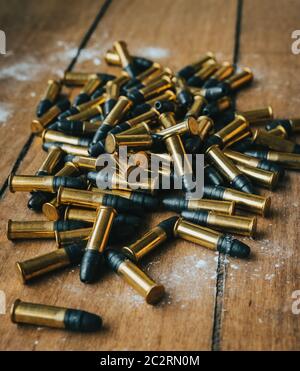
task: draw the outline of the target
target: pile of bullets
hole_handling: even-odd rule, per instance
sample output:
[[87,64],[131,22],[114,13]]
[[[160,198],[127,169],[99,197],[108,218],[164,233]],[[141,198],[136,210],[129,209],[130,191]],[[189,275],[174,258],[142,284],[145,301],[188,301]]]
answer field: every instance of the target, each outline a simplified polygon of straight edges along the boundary
[[[288,138],[300,130],[300,119],[274,119],[271,107],[240,112],[235,109],[235,94],[253,81],[253,73],[247,68],[238,70],[229,62],[219,62],[210,51],[196,62],[174,73],[160,64],[141,57],[131,56],[124,41],[117,41],[104,57],[109,65],[123,68],[117,76],[105,73],[66,72],[62,81],[49,80],[45,96],[38,106],[37,115],[31,126],[32,131],[42,139],[42,148],[48,155],[35,175],[11,175],[9,182],[10,192],[30,192],[28,207],[35,212],[43,213],[48,221],[8,221],[7,235],[9,240],[55,238],[57,248],[50,253],[16,263],[24,284],[58,269],[80,264],[80,280],[87,284],[97,281],[105,266],[115,272],[151,304],[159,302],[164,294],[164,287],[154,282],[138,265],[142,258],[167,241],[177,238],[190,241],[208,249],[240,258],[246,258],[250,253],[250,247],[227,233],[256,237],[257,218],[250,213],[266,217],[270,208],[270,198],[259,194],[257,188],[261,187],[273,190],[284,175],[284,169],[300,169],[300,146]],[[98,330],[101,326],[101,317],[77,310],[17,301],[13,305],[12,320],[17,323],[44,325],[81,331]],[[199,154],[205,155],[203,198],[187,197],[195,185],[195,165],[192,160]],[[178,214],[161,222],[140,236],[136,235],[138,227],[145,224],[145,214],[159,210],[167,210]],[[116,171],[111,174],[103,171],[104,165],[99,159],[104,153]],[[130,176],[140,166],[145,177],[139,182],[130,181]],[[134,161],[124,162],[120,160],[119,153],[124,146]],[[159,173],[151,177],[151,164],[154,160],[160,162]],[[171,181],[168,192],[160,186],[167,177]],[[71,103],[62,92],[63,88],[75,97]],[[174,192],[174,181],[180,181],[182,190]],[[107,188],[98,185],[106,179],[111,186]],[[169,160],[170,167],[163,166]]]

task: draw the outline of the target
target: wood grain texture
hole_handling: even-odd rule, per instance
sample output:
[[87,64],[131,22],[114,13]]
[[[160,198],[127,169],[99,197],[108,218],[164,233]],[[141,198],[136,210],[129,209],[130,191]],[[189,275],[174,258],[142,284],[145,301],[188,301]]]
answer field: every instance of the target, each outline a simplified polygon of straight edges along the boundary
[[80,42],[96,15],[104,1],[87,0],[84,8],[82,2],[69,0],[61,2],[57,0],[46,1],[42,0],[38,2],[31,0],[20,1],[20,0],[7,1],[3,0],[0,4],[1,9],[0,18],[1,29],[6,32],[7,44],[7,55],[0,55],[0,108],[1,112],[0,133],[0,154],[1,158],[0,171],[0,189],[11,170],[20,152],[30,135],[30,124],[35,115],[35,108],[45,90],[49,78],[62,77],[64,71],[75,55]]
[[[12,244],[6,240],[4,230],[7,219],[34,219],[35,215],[26,209],[27,194],[6,194],[2,202],[1,221],[0,280],[0,288],[6,292],[8,307],[17,296],[25,300],[36,301],[85,309],[103,315],[105,330],[101,333],[94,335],[71,334],[55,330],[13,326],[10,322],[7,314],[0,323],[1,330],[0,349],[59,349],[74,350],[78,349],[95,350],[189,350],[210,349],[213,323],[216,277],[217,255],[198,246],[180,241],[172,242],[163,250],[149,258],[144,264],[145,268],[154,279],[164,284],[168,294],[163,303],[154,308],[147,305],[115,275],[105,273],[100,283],[92,285],[83,285],[79,280],[78,269],[64,271],[25,287],[19,282],[15,266],[16,260],[23,260],[54,248],[54,242],[41,243],[37,242]],[[188,1],[123,1],[114,1],[93,35],[91,42],[87,47],[90,51],[97,51],[97,58],[103,58],[105,52],[117,38],[127,40],[132,53],[151,57],[175,69],[195,60],[208,50],[217,51],[220,58],[231,60],[233,55],[236,6],[236,1],[215,0],[210,2]],[[18,172],[26,174],[33,173],[45,155],[40,149],[40,143],[37,138],[33,143]],[[107,70],[103,64],[95,68],[95,59],[87,61],[84,52],[79,59],[75,69],[90,70]],[[145,221],[143,228],[157,223],[169,214],[157,214],[151,221]],[[221,15],[216,23],[215,16],[216,8]]]
[[[292,292],[299,289],[299,243],[300,235],[299,224],[300,220],[299,209],[299,173],[290,172],[279,190],[272,194],[273,214],[269,219],[259,219],[260,238],[256,241],[248,241],[255,255],[247,262],[231,261],[225,265],[224,302],[222,309],[222,320],[220,348],[224,350],[299,350],[300,346],[299,316],[292,314]],[[243,92],[238,99],[238,108],[247,109],[271,104],[277,117],[292,117],[299,116],[299,87],[297,76],[300,66],[300,57],[292,54],[291,49],[292,41],[291,37],[292,31],[299,28],[299,19],[300,5],[299,1],[273,1],[245,0],[243,5],[240,39],[240,50],[238,61],[239,65],[248,65],[253,69],[256,81],[253,87]]]

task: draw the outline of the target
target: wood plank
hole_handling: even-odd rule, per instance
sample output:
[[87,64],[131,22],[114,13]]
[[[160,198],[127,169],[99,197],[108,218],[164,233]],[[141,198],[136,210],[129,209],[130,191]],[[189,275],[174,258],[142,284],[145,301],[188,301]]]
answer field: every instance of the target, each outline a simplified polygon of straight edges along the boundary
[[0,189],[11,170],[20,152],[30,135],[30,124],[35,114],[35,108],[45,89],[49,78],[60,77],[76,53],[79,43],[95,17],[105,0],[97,1],[89,0],[83,8],[82,3],[68,0],[63,2],[57,0],[49,1],[43,0],[38,2],[31,0],[27,0],[21,3],[15,0],[11,2],[1,0],[0,26],[7,36],[7,54],[0,56],[0,152],[1,159],[0,170]]
[[[292,314],[292,291],[299,289],[299,243],[300,235],[299,224],[300,220],[299,209],[299,174],[290,172],[282,187],[272,195],[273,213],[271,218],[259,220],[259,228],[262,233],[261,238],[256,241],[249,241],[254,253],[252,258],[247,262],[236,261],[232,259],[226,264],[224,301],[221,336],[221,350],[300,350],[300,325],[299,316]],[[299,19],[300,5],[299,1],[286,1],[246,0],[243,8],[240,41],[240,54],[238,63],[253,68],[256,78],[256,82],[253,88],[242,93],[238,103],[238,108],[245,109],[271,104],[277,117],[291,117],[299,115],[299,87],[297,76],[300,66],[300,57],[291,53],[291,32],[299,27]]]
[[[16,327],[11,324],[7,314],[0,325],[3,336],[0,340],[0,348],[10,349],[125,350],[167,350],[210,349],[213,323],[215,287],[216,255],[198,246],[180,241],[172,242],[163,250],[145,262],[145,267],[152,277],[165,285],[168,294],[163,303],[154,308],[147,305],[115,275],[104,276],[101,282],[91,285],[84,285],[79,281],[78,270],[68,270],[29,286],[20,285],[14,267],[15,261],[31,257],[41,252],[53,249],[53,243],[37,243],[13,244],[8,242],[2,233],[1,240],[1,264],[6,266],[0,270],[0,288],[6,292],[8,305],[19,295],[24,299],[82,308],[103,315],[106,331],[96,335],[70,334],[56,330]],[[207,50],[218,51],[221,58],[231,60],[233,56],[236,1],[215,0],[203,3],[196,0],[184,1],[123,1],[114,2],[96,30],[88,47],[89,51],[96,50],[99,58],[103,58],[105,52],[115,40],[122,39],[127,41],[132,53],[150,56],[176,69],[195,60]],[[22,194],[6,194],[1,210],[3,231],[6,218],[24,219],[36,217],[25,208],[27,196]],[[18,173],[33,173],[41,162],[37,155],[41,153],[39,149],[39,143],[35,140]],[[77,67],[86,70],[95,68],[93,59],[89,62],[80,57]],[[151,221],[153,225],[170,214],[158,214]],[[222,15],[216,23],[216,12]],[[148,220],[143,227],[149,226]],[[17,212],[16,205],[20,205]]]

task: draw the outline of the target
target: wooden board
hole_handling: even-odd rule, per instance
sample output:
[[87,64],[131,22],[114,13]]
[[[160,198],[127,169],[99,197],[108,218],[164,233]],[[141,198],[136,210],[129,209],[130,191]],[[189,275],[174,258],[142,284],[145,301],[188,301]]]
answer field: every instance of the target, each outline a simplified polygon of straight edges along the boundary
[[[29,286],[24,286],[20,283],[14,266],[16,260],[23,260],[54,248],[54,243],[27,243],[13,244],[7,241],[2,232],[1,241],[1,259],[6,269],[1,268],[0,281],[7,296],[8,306],[17,297],[27,300],[34,300],[73,307],[79,307],[103,315],[106,330],[98,335],[75,335],[53,330],[18,327],[11,325],[7,314],[3,323],[4,336],[0,339],[0,348],[17,349],[129,349],[165,350],[170,349],[210,349],[215,297],[215,287],[216,255],[192,244],[179,241],[173,242],[163,251],[145,263],[146,269],[152,277],[165,285],[168,294],[162,304],[154,308],[147,305],[115,275],[104,276],[102,281],[94,285],[84,285],[79,281],[78,269],[63,272]],[[208,50],[218,51],[221,57],[231,60],[233,56],[236,1],[212,1],[207,4],[196,1],[168,1],[163,2],[155,1],[131,1],[113,2],[94,34],[87,48],[101,58],[114,41],[120,39],[126,39],[133,53],[152,57],[174,68],[178,68],[196,59]],[[2,231],[5,226],[7,218],[20,219],[29,218],[34,219],[35,215],[26,210],[27,195],[7,193],[2,203]],[[17,173],[32,174],[42,161],[39,141],[37,138],[33,143]],[[84,51],[75,68],[86,70],[95,69],[94,60],[85,61]],[[216,7],[224,16],[217,25],[213,15]],[[152,223],[156,223],[169,214],[154,217]],[[100,65],[97,69],[106,70],[105,66]],[[20,206],[16,214],[16,204]],[[221,38],[223,47],[219,48]],[[197,22],[193,16],[197,13]],[[214,32],[210,32],[213,26]]]
[[88,0],[83,8],[82,3],[68,0],[62,2],[55,0],[50,1],[42,0],[38,2],[31,0],[22,1],[0,1],[1,10],[0,19],[1,29],[6,32],[7,46],[7,55],[0,55],[0,111],[1,115],[0,130],[0,154],[1,158],[0,171],[0,190],[24,146],[28,143],[30,132],[30,124],[35,115],[35,108],[46,88],[48,79],[61,77],[76,53],[80,42],[94,20],[104,0],[98,1]]
[[[0,288],[7,296],[7,309],[17,297],[26,300],[79,308],[101,314],[105,324],[105,330],[95,335],[73,334],[56,330],[11,325],[8,313],[0,318],[0,349],[67,350],[230,350],[277,349],[292,350],[299,349],[299,316],[292,315],[292,291],[299,289],[297,280],[299,276],[297,243],[299,239],[299,189],[298,174],[289,174],[288,179],[273,196],[273,216],[267,220],[259,219],[259,241],[246,240],[253,249],[254,255],[246,261],[219,256],[198,246],[177,240],[144,261],[145,270],[156,280],[165,285],[168,294],[161,304],[153,308],[149,306],[115,275],[104,273],[101,281],[92,285],[83,285],[79,280],[78,268],[66,270],[26,286],[21,283],[14,262],[24,260],[55,248],[54,242],[23,242],[14,244],[6,240],[5,231],[7,220],[41,219],[26,208],[28,195],[20,193],[3,195],[0,212],[1,233],[0,266]],[[252,67],[257,78],[253,88],[245,90],[238,100],[238,108],[242,110],[272,104],[277,116],[296,116],[299,91],[295,74],[300,62],[299,56],[291,55],[291,32],[298,27],[299,1],[275,1],[245,0],[241,2],[224,0],[198,1],[123,0],[112,2],[79,57],[73,69],[118,72],[118,69],[106,67],[103,61],[104,52],[118,39],[127,40],[131,53],[152,58],[175,69],[195,60],[207,50],[215,51],[220,59],[233,61],[235,54],[239,65]],[[13,102],[16,107],[26,107],[26,111],[10,119],[10,126],[18,135],[3,130],[2,140],[6,146],[1,169],[1,179],[6,180],[23,145],[29,136],[29,126],[38,98],[55,69],[64,70],[71,59],[54,57],[72,45],[76,48],[103,2],[88,6],[79,1],[59,5],[53,0],[51,4],[38,7],[29,2],[27,11],[32,22],[26,17],[21,43],[18,29],[11,29],[11,37],[18,49],[24,44],[24,51],[48,64],[50,68],[28,81],[10,81],[9,86],[0,79],[0,101],[11,103],[11,83],[16,98]],[[29,143],[27,156],[15,166],[20,174],[33,174],[45,157],[38,138]],[[1,6],[1,16],[9,26],[13,17],[21,22],[23,17],[14,15],[17,2],[11,7]],[[172,214],[159,213],[144,224],[143,229]],[[40,46],[41,54],[35,56],[32,43],[24,43],[29,37]],[[57,8],[63,16],[56,19],[57,27],[53,27],[53,18]],[[4,58],[6,66],[14,55]],[[14,138],[13,146],[8,146],[10,137]],[[65,42],[60,46],[55,44],[58,39]],[[24,99],[34,91],[37,96]],[[46,36],[52,41],[48,44],[44,41]]]
[[[223,304],[219,309],[222,313],[220,341],[220,349],[227,350],[241,349],[250,350],[300,350],[300,317],[292,313],[292,293],[299,288],[299,245],[300,233],[299,224],[300,220],[299,209],[299,174],[290,172],[279,190],[272,194],[273,214],[269,219],[259,219],[260,238],[256,241],[248,241],[254,253],[249,262],[236,261],[232,259],[224,265]],[[299,19],[300,5],[299,1],[274,1],[245,0],[241,19],[239,64],[252,67],[257,80],[252,88],[242,93],[238,101],[238,107],[244,110],[271,104],[277,117],[292,117],[299,116],[299,88],[297,76],[300,66],[300,57],[292,54],[291,49],[292,40],[291,35],[293,30],[299,29]]]

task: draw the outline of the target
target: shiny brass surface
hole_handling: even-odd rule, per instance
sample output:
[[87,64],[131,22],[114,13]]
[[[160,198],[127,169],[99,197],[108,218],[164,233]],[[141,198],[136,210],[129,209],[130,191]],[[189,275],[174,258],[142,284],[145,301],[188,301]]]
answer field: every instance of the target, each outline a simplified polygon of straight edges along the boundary
[[8,181],[9,185],[9,190],[14,193],[20,191],[24,192],[41,191],[49,192],[54,193],[55,191],[53,187],[53,176],[41,176],[19,175],[15,175],[11,174]]
[[78,241],[88,240],[91,234],[92,230],[91,226],[90,228],[83,228],[71,230],[64,231],[58,232],[60,231],[55,231],[55,238],[57,247],[60,248],[64,245],[72,243]]
[[267,215],[270,209],[271,203],[271,198],[257,195],[244,193],[230,188],[226,188],[225,193],[224,191],[223,199],[229,201],[235,201],[237,207],[263,216]]
[[279,177],[278,173],[265,170],[245,165],[241,164],[237,164],[237,168],[244,174],[248,176],[250,180],[254,180],[252,181],[257,184],[272,190],[275,189],[278,183],[279,179]]
[[89,208],[97,208],[102,202],[104,194],[102,194],[99,192],[95,192],[83,190],[79,190],[68,188],[60,187],[57,195],[57,199],[59,204],[64,204],[76,206],[81,206]]
[[97,211],[95,210],[93,210],[78,208],[70,206],[68,206],[65,211],[64,215],[64,219],[67,220],[79,220],[94,223],[95,220],[97,215]]
[[63,82],[65,85],[76,86],[82,86],[86,84],[88,80],[92,79],[97,77],[97,75],[93,73],[80,72],[76,72],[70,71],[71,72],[66,72],[64,75]]
[[273,110],[271,106],[269,106],[267,107],[261,108],[247,111],[239,112],[239,114],[245,118],[250,124],[253,124],[273,119]]
[[49,150],[46,158],[42,164],[39,168],[38,172],[47,175],[52,175],[59,162],[65,154],[63,150],[59,147],[55,147],[50,149]]
[[98,105],[93,105],[83,110],[78,113],[67,117],[66,120],[73,121],[83,121],[88,120],[92,118],[101,114],[102,114],[102,109],[100,104],[98,102]]
[[44,97],[44,99],[46,99],[52,102],[52,103],[55,101],[59,94],[61,90],[62,85],[60,81],[52,80],[48,80],[48,84]]
[[162,66],[158,63],[155,62],[151,67],[147,69],[143,72],[137,75],[136,78],[138,80],[142,83],[146,85],[148,82],[157,77],[159,73],[163,71]]
[[57,250],[50,252],[46,254],[40,255],[34,258],[20,262],[17,262],[17,267],[22,276],[23,283],[26,283],[33,279],[43,275],[54,270],[65,267],[70,265],[70,260],[65,250],[63,249],[57,249]]
[[132,127],[116,135],[117,137],[119,136],[128,135],[132,135],[132,136],[144,134],[145,135],[150,135],[151,133],[151,131],[147,123],[145,122],[140,122]]
[[152,83],[149,84],[143,88],[139,90],[140,92],[143,96],[145,100],[146,100],[172,87],[171,79],[167,76],[163,76],[161,79],[157,80]]
[[61,208],[57,201],[57,197],[54,197],[51,201],[44,203],[42,207],[42,211],[45,217],[50,221],[56,221],[60,219],[61,215]]
[[113,221],[117,213],[112,207],[100,206],[97,210],[97,215],[93,225],[92,231],[88,240],[86,248],[88,250],[96,250],[102,253],[107,244],[109,237]]
[[73,145],[68,144],[64,143],[61,143],[60,146],[61,149],[68,154],[72,154],[70,155],[89,157],[88,149],[85,147]]
[[146,103],[152,106],[154,105],[156,101],[160,100],[175,101],[176,99],[176,95],[173,91],[169,90],[165,90],[165,91],[158,95],[152,98],[146,100]]
[[198,225],[187,221],[182,218],[179,218],[174,227],[174,231],[175,235],[185,240],[198,244],[211,250],[216,250],[219,238],[223,235],[211,229],[204,227]]
[[69,144],[77,146],[81,145],[80,144],[80,138],[75,136],[67,135],[61,132],[52,130],[46,130],[48,129],[44,130],[42,136],[43,142],[56,142]]
[[237,216],[225,215],[210,211],[208,217],[207,223],[209,227],[222,231],[225,231],[242,235],[253,237],[255,236],[257,225],[257,221],[256,217],[247,217]]
[[152,136],[149,134],[139,134],[133,135],[129,134],[129,135],[118,134],[116,135],[110,134],[106,137],[105,144],[105,149],[107,153],[113,153],[117,151],[120,146],[126,146],[131,149],[142,149],[151,148],[153,141]]
[[76,106],[76,107],[79,112],[83,112],[92,107],[99,106],[103,104],[105,102],[106,98],[106,94],[104,94],[101,96],[96,98],[89,101]]
[[216,58],[215,55],[211,52],[207,52],[205,55],[196,62],[191,64],[192,67],[197,70],[198,69],[199,69],[206,63],[211,60],[214,60],[215,62]]
[[118,41],[113,43],[113,46],[116,53],[119,57],[120,61],[122,67],[125,68],[130,64],[132,63],[132,59],[128,51],[126,42],[122,41]]
[[11,322],[16,323],[30,324],[40,326],[47,326],[61,329],[65,328],[64,321],[65,316],[67,309],[65,308],[27,302],[23,302],[19,299],[17,299],[12,306],[11,311]]
[[197,119],[201,113],[204,107],[207,103],[206,99],[203,96],[199,95],[195,95],[194,98],[194,100],[191,106],[187,112],[186,116],[189,117],[191,116]]
[[98,87],[102,84],[102,80],[97,76],[89,79],[83,87],[80,93],[83,93],[89,95],[89,96],[93,94]]
[[253,79],[253,75],[252,71],[248,68],[244,68],[242,71],[228,78],[226,81],[229,85],[232,90],[235,90],[241,87],[252,80]]
[[260,160],[254,157],[249,156],[239,152],[233,151],[229,149],[226,149],[223,151],[225,155],[234,161],[240,164],[242,164],[256,168],[259,164]]
[[206,152],[206,154],[210,162],[212,162],[217,168],[220,173],[230,181],[231,181],[239,175],[241,174],[241,173],[229,158],[225,156],[223,152],[220,149],[218,145],[212,145]]
[[7,237],[9,240],[24,239],[35,239],[50,238],[54,238],[55,234],[55,230],[53,221],[14,221],[9,218],[7,226]]
[[115,50],[108,50],[106,53],[104,58],[107,64],[120,67],[121,65],[120,57],[119,56],[116,52]]
[[270,161],[277,162],[281,164],[286,168],[291,169],[300,169],[300,154],[287,153],[281,152],[272,151],[268,151],[267,158]]
[[222,81],[232,75],[234,71],[234,68],[232,64],[228,62],[223,62],[219,67],[213,74],[211,77],[212,78],[218,80],[218,81]]
[[189,117],[183,121],[174,125],[164,129],[156,133],[163,139],[165,139],[175,134],[176,135],[181,135],[187,133],[193,135],[197,135],[199,131],[199,125],[197,121],[193,116]]
[[198,133],[197,133],[203,142],[207,137],[212,130],[214,127],[214,121],[210,118],[207,116],[201,116],[197,118],[198,128]]
[[205,80],[209,78],[214,72],[218,70],[219,64],[217,64],[215,60],[209,59],[201,68],[201,69],[196,72],[195,76],[199,77],[201,80]]
[[248,131],[249,127],[249,123],[241,116],[237,115],[234,120],[216,133],[215,135],[222,139],[223,146],[224,145],[228,144],[228,142],[234,143],[236,140],[236,138],[239,138],[241,133]]
[[132,102],[126,97],[124,96],[120,96],[117,102],[111,111],[105,119],[104,124],[112,126],[112,127],[118,124],[122,118],[128,111],[132,106]]
[[134,117],[126,121],[127,125],[128,124],[132,127],[142,122],[146,122],[153,121],[158,118],[158,112],[153,108],[150,109],[150,110],[140,115]]
[[233,201],[224,201],[214,200],[200,199],[198,200],[189,200],[188,203],[188,209],[191,210],[210,210],[227,215],[233,215],[235,211],[235,202]]
[[57,106],[55,105],[49,109],[46,113],[39,118],[33,120],[31,124],[31,131],[38,134],[42,132],[47,125],[58,116],[61,112],[60,108]]
[[156,283],[148,276],[137,266],[128,259],[122,262],[118,268],[118,273],[124,280],[126,282],[143,297],[144,297],[147,303],[153,305],[160,301],[165,294],[165,290],[163,286]]
[[268,147],[269,148],[276,151],[292,153],[293,152],[295,147],[295,143],[277,136],[278,135],[272,135],[265,131],[260,129],[258,129],[253,132],[253,142],[256,144]]
[[77,168],[82,169],[93,170],[95,171],[96,169],[97,159],[95,158],[79,156],[75,156],[72,160],[72,162]]
[[140,238],[131,244],[122,248],[122,252],[132,260],[137,262],[147,254],[155,249],[159,245],[163,243],[167,238],[167,234],[163,229],[157,226],[147,232]]
[[230,97],[224,96],[226,97],[223,97],[217,100],[217,102],[218,108],[220,112],[225,111],[227,109],[229,109],[232,105],[232,99]]

